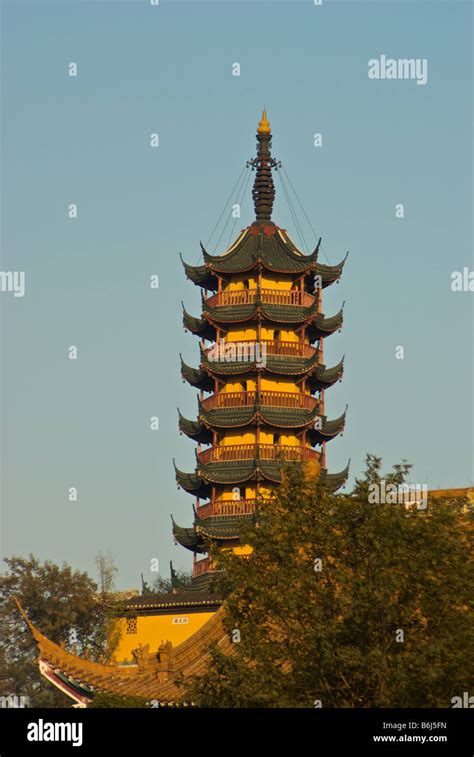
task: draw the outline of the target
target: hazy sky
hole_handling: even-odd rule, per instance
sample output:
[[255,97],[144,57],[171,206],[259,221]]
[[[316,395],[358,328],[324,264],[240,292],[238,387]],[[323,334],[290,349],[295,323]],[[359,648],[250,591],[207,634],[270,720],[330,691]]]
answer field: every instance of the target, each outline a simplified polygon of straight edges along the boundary
[[[25,297],[2,293],[2,555],[31,553],[95,573],[94,554],[109,550],[119,564],[119,588],[138,587],[141,571],[151,581],[150,559],[158,557],[164,575],[172,558],[176,567],[190,568],[192,555],[172,543],[170,512],[183,526],[192,524],[192,497],[176,488],[172,460],[189,472],[194,464],[194,444],[178,432],[176,406],[189,418],[196,414],[196,390],[180,381],[179,351],[192,366],[198,361],[198,340],[182,330],[181,299],[195,316],[199,313],[200,291],[186,280],[178,257],[197,264],[200,239],[206,242],[244,163],[255,154],[255,130],[264,103],[273,129],[273,155],[282,160],[332,264],[351,250],[341,283],[325,291],[325,313],[331,316],[346,300],[344,330],[326,341],[326,363],[333,364],[346,354],[345,380],[326,393],[328,416],[335,417],[349,404],[345,435],[328,444],[328,469],[337,472],[352,458],[351,476],[360,474],[367,450],[382,455],[387,467],[405,457],[414,464],[412,480],[434,488],[473,485],[472,293],[451,291],[451,272],[472,267],[472,189],[471,6],[469,2],[322,2],[184,2],[55,2],[2,2],[2,270],[26,271]],[[370,80],[367,61],[381,57],[427,59],[428,83],[420,85],[414,80]],[[274,219],[299,242],[278,179]],[[235,233],[254,220],[249,185]],[[317,240],[303,219],[304,236],[311,249]],[[68,488],[78,487],[78,502],[68,502]],[[160,431],[150,431],[150,416],[159,416]],[[160,276],[159,291],[149,288],[152,274]],[[159,133],[159,148],[150,148],[150,133]],[[78,204],[78,218],[68,218],[69,204]],[[67,75],[70,62],[78,64],[77,78]],[[67,359],[70,345],[78,348],[78,360]],[[323,147],[313,146],[314,133],[322,133]],[[396,218],[395,206],[404,204],[405,218]],[[404,360],[395,359],[396,346],[404,346]],[[231,75],[234,63],[240,63],[240,76]],[[227,231],[217,252],[227,247]]]

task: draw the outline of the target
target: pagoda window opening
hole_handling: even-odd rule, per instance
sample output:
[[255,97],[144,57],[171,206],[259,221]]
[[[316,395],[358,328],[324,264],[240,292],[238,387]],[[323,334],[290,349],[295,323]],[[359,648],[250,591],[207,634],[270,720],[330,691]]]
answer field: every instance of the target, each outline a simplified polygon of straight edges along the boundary
[[129,635],[137,634],[137,618],[136,616],[134,617],[128,617],[127,620],[126,632],[128,636]]

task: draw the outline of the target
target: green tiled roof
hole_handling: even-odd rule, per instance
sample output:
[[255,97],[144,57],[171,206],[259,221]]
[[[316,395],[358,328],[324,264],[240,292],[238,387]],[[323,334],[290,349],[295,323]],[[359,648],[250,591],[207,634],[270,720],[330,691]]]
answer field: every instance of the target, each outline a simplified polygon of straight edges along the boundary
[[197,472],[200,477],[209,483],[222,484],[237,484],[258,478],[259,474],[271,481],[280,481],[278,462],[272,461],[253,460],[214,462],[204,464],[197,462]]
[[330,317],[326,317],[322,314],[318,314],[309,325],[306,333],[311,342],[322,337],[326,337],[341,329],[343,324],[343,312],[344,304],[337,314]]
[[211,429],[198,419],[197,421],[189,420],[182,415],[178,408],[179,420],[179,428],[180,432],[200,443],[207,444],[212,442],[213,435]]
[[285,305],[260,305],[256,303],[249,305],[229,305],[212,308],[204,303],[203,308],[204,317],[198,318],[189,314],[183,306],[183,327],[192,333],[214,342],[216,335],[216,329],[214,324],[223,324],[244,323],[254,321],[259,317],[268,322],[280,324],[302,324],[307,323],[309,327],[309,335],[312,341],[331,334],[342,327],[343,319],[343,308],[333,316],[327,317],[317,311],[317,303],[309,307],[304,307]]
[[193,266],[183,263],[187,277],[198,285],[208,289],[217,289],[217,274],[245,273],[260,265],[268,271],[276,273],[307,273],[312,276],[320,275],[324,287],[340,278],[345,260],[334,266],[319,264],[317,260],[319,245],[311,255],[304,255],[295,245],[285,230],[277,228],[271,221],[261,223],[256,222],[244,230],[234,245],[224,254],[215,256],[211,255],[201,246],[205,265]]
[[[204,263],[213,271],[219,273],[236,273],[250,270],[260,263],[269,271],[285,273],[300,273],[310,270],[316,261],[317,257],[316,251],[309,255],[301,253],[286,232],[280,229],[271,222],[266,222],[262,224],[254,223],[244,231],[231,249],[224,254],[215,256],[209,254],[203,249]],[[274,232],[268,235],[264,229]]]
[[258,290],[256,300],[253,304],[237,305],[222,305],[215,307],[209,306],[204,298],[202,298],[202,310],[204,315],[213,322],[220,323],[241,323],[255,319],[260,312],[264,319],[273,322],[295,324],[303,323],[317,316],[318,304],[316,298],[309,307],[285,304],[271,304],[262,302],[258,295]]
[[329,473],[324,469],[322,470],[320,475],[321,481],[325,483],[328,487],[331,492],[335,492],[344,485],[347,480],[349,473],[350,463],[350,459],[346,466],[343,470],[336,473]]
[[205,424],[219,428],[238,427],[248,425],[253,422],[257,414],[262,421],[278,428],[301,428],[314,421],[319,412],[317,406],[312,410],[301,408],[295,408],[273,407],[259,404],[257,401],[254,405],[241,407],[220,408],[208,411],[204,410],[200,405],[199,417]]
[[[188,474],[181,471],[175,467],[177,484],[185,490],[199,497],[207,497],[211,490],[211,484],[236,485],[252,480],[265,479],[274,483],[280,483],[282,463],[278,461],[254,460],[217,462],[205,464],[197,463],[197,467],[194,473]],[[329,484],[336,489],[341,486],[345,479],[341,483],[337,483],[344,472],[340,474],[326,474],[322,471],[321,477],[326,476]]]
[[172,529],[174,538],[184,547],[194,552],[201,553],[205,551],[202,539],[195,529],[194,526],[190,528],[185,528],[178,525],[172,517]]
[[309,433],[309,439],[313,445],[321,443],[324,441],[328,441],[344,431],[347,406],[345,412],[337,418],[332,420],[327,420],[324,416],[321,428],[313,428]]
[[[266,354],[265,370],[270,373],[280,375],[287,375],[302,376],[310,371],[317,365],[318,359],[318,354],[316,350],[313,355],[308,358],[288,355],[282,355]],[[243,373],[247,373],[255,370],[257,366],[255,361],[235,360],[210,360],[201,347],[201,366],[208,371],[217,375],[239,375]]]
[[237,516],[225,516],[223,517],[213,516],[201,521],[198,517],[195,518],[194,527],[197,532],[208,538],[229,539],[234,539],[239,537],[239,525],[244,520],[253,520],[255,515],[251,514]]
[[[196,516],[193,527],[189,528],[180,527],[173,521],[173,533],[175,538],[181,545],[194,552],[202,553],[206,551],[205,544],[206,539],[214,539],[221,541],[238,539],[240,534],[239,523],[244,519],[254,519],[254,514],[237,516],[212,516],[206,519],[200,519]],[[331,492],[336,492],[346,481],[348,476],[350,460],[345,469],[336,473],[330,474],[325,470],[321,471],[320,479],[327,485]]]
[[[199,416],[197,421],[187,419],[178,410],[180,431],[189,437],[201,443],[210,443],[212,439],[212,429],[239,428],[254,424],[259,421],[280,429],[303,428],[313,424],[318,415],[318,409],[317,405],[312,411],[304,408],[276,407],[261,405],[257,402],[255,404],[244,406],[219,408],[211,410],[204,410],[199,402]],[[327,428],[328,433],[324,438],[330,437],[330,429],[340,420],[328,421],[323,417],[323,430]]]
[[210,496],[211,492],[211,487],[208,482],[205,481],[197,475],[197,470],[192,473],[187,473],[180,470],[179,471],[173,459],[176,481],[179,487],[180,487],[189,493],[193,494],[198,497],[203,498]]
[[317,364],[308,375],[308,387],[312,391],[318,390],[329,387],[342,378],[344,366],[344,357],[338,364],[329,368]]
[[[307,376],[313,389],[326,388],[342,377],[343,369],[343,359],[335,366],[328,368],[318,363],[318,352],[312,356],[308,358],[283,355],[275,355],[267,354],[264,371],[269,374],[289,376]],[[257,367],[256,362],[232,361],[219,360],[219,361],[210,360],[201,348],[201,365],[208,373],[220,376],[237,376],[255,371]]]
[[178,526],[173,519],[173,537],[184,547],[196,553],[202,553],[206,551],[206,540],[231,541],[239,540],[240,532],[240,523],[244,520],[252,520],[254,515],[250,515],[219,517],[214,516],[201,521],[197,516],[191,529]]
[[193,316],[188,313],[183,304],[183,327],[192,333],[214,342],[216,336],[216,330],[215,326],[204,318],[198,318]]
[[204,465],[198,462],[194,473],[186,473],[181,471],[175,466],[175,472],[177,484],[186,491],[200,497],[209,496],[212,484],[238,484],[257,479],[262,477],[273,482],[280,483],[280,463],[276,461],[266,461],[244,460],[244,461],[212,463]]
[[[267,355],[264,371],[268,374],[300,377],[307,376],[311,391],[319,390],[330,386],[342,378],[344,358],[335,366],[328,368],[317,363],[318,357],[316,352],[315,355],[309,358],[286,356]],[[210,361],[201,349],[202,368],[195,369],[187,365],[181,357],[181,372],[183,379],[195,387],[208,391],[214,391],[214,382],[212,376],[241,376],[256,372],[257,366],[255,362],[236,361],[232,362],[220,361]]]
[[186,263],[180,254],[181,261],[185,271],[186,277],[194,283],[207,289],[216,290],[218,286],[218,282],[217,279],[207,267],[206,265],[202,265],[192,266]]
[[181,374],[183,379],[193,386],[206,391],[212,391],[214,387],[214,381],[207,372],[200,368],[195,369],[187,365],[180,354],[181,366]]
[[191,584],[185,583],[180,580],[178,575],[174,570],[172,562],[170,562],[171,584],[174,591],[176,591],[175,597],[178,599],[183,593],[187,594],[191,592],[199,599],[202,597],[209,597],[218,602],[222,601],[215,591],[214,578],[222,572],[218,571],[208,572],[192,578]]

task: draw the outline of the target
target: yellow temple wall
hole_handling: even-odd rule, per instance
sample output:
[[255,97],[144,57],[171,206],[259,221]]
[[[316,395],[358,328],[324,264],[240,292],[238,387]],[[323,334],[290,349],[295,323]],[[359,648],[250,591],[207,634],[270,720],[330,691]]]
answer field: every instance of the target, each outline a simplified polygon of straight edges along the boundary
[[271,379],[262,377],[261,382],[261,391],[288,392],[293,392],[298,393],[299,389],[295,382],[290,380],[283,380]]
[[252,548],[247,545],[243,545],[245,546],[239,546],[233,547],[233,553],[239,556],[244,556],[248,555],[252,552]]
[[289,291],[291,288],[293,283],[293,279],[291,275],[281,275],[277,277],[273,276],[269,277],[268,274],[262,273],[261,282],[261,286],[262,288],[286,291]]
[[[255,431],[251,431],[244,433],[240,433],[236,431],[226,430],[225,435],[219,436],[219,446],[254,444],[256,443],[256,435]],[[275,429],[275,432],[260,430],[260,444],[275,444],[274,437],[276,433],[280,434],[279,444],[288,445],[298,445],[300,441],[294,432],[283,433]]]
[[[286,392],[291,392],[298,393],[299,389],[296,383],[290,380],[279,380],[262,377],[261,382],[261,391]],[[226,383],[222,390],[225,392],[239,392],[244,391],[243,383],[244,379]],[[253,380],[246,380],[246,385],[247,391],[256,391],[256,382]],[[310,394],[309,389],[305,393]]]
[[123,618],[117,618],[115,627],[120,633],[120,640],[114,655],[116,663],[133,662],[132,650],[149,643],[150,653],[155,653],[162,642],[170,641],[175,646],[183,642],[202,627],[213,614],[213,612],[204,612],[192,613],[181,612],[174,614],[150,615],[137,615],[137,632],[133,634],[127,634],[127,620]]
[[[255,485],[241,484],[242,485],[229,486],[220,488],[217,495],[216,500],[228,502],[237,499],[251,499],[257,497],[257,490]],[[263,498],[268,497],[272,494],[272,490],[270,486],[265,486],[261,484],[260,486],[259,495]],[[236,497],[233,490],[234,488],[240,490],[240,496]]]
[[[290,290],[294,280],[290,274],[286,274],[268,276],[268,274],[262,273],[261,282],[261,288],[286,291]],[[232,280],[228,282],[223,281],[223,291],[241,291],[247,288],[252,289],[257,289],[257,278],[254,272],[249,272],[248,275],[244,274],[239,274]],[[248,287],[245,286],[244,282],[248,282]]]
[[[244,391],[243,379],[242,381],[230,382],[226,383],[225,387],[223,387],[222,391],[227,392],[239,392]],[[252,380],[246,380],[246,391],[256,391],[256,381]]]
[[[243,328],[237,325],[232,325],[223,339],[224,342],[254,342],[257,338],[257,330],[254,328]],[[280,341],[295,342],[299,341],[299,337],[294,330],[286,330],[282,328],[261,326],[261,340],[266,341],[272,341],[275,337],[275,332],[279,332],[279,337]]]
[[[255,341],[257,337],[256,336],[257,331],[253,328],[243,328],[235,326],[231,326],[227,334],[224,339],[224,342],[238,342]],[[263,328],[262,330],[262,339],[267,338],[273,338],[271,337],[263,337]]]

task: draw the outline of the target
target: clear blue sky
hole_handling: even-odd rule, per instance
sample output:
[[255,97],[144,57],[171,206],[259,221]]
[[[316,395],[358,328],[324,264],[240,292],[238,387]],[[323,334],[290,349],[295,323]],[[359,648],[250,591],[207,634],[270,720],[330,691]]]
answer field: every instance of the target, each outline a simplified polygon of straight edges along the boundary
[[[21,300],[2,293],[2,555],[30,553],[95,573],[94,554],[110,550],[119,565],[119,588],[138,586],[141,571],[150,580],[149,561],[158,556],[165,575],[171,558],[177,567],[189,568],[192,556],[172,543],[169,513],[184,525],[192,523],[192,497],[176,489],[171,457],[186,471],[193,467],[194,445],[178,433],[176,406],[190,418],[196,413],[196,391],[180,381],[178,352],[191,364],[197,364],[198,343],[181,328],[181,300],[198,315],[200,293],[184,277],[178,255],[195,264],[243,164],[255,151],[255,128],[264,103],[272,125],[274,155],[282,160],[332,264],[351,251],[341,283],[326,291],[325,312],[332,315],[346,299],[344,330],[325,342],[328,365],[346,354],[345,380],[327,393],[327,413],[334,418],[349,403],[346,433],[328,447],[328,469],[339,470],[352,458],[352,475],[360,474],[367,450],[381,455],[388,466],[404,457],[414,464],[413,480],[433,488],[473,485],[472,390],[472,293],[450,291],[450,272],[472,266],[472,190],[471,5],[467,2],[330,2],[204,2],[77,2],[2,2],[2,269],[26,271],[26,294]],[[428,83],[368,80],[367,60],[381,55],[428,59]],[[274,219],[299,241],[278,183]],[[253,220],[249,187],[237,231]],[[67,219],[68,203],[78,203],[78,220]],[[67,502],[68,487],[78,486],[78,503]],[[149,417],[160,416],[160,432],[149,431]],[[67,360],[68,345],[78,346],[79,360]],[[78,63],[78,78],[67,77],[68,62]],[[149,133],[159,132],[160,147],[149,148]],[[160,291],[149,289],[149,276],[159,274]],[[313,133],[323,133],[323,148],[313,147]],[[405,219],[395,219],[395,204],[405,205]],[[405,360],[395,360],[396,345],[405,347]],[[232,76],[232,63],[241,63],[241,77]],[[311,247],[316,240],[305,224],[305,237]]]

